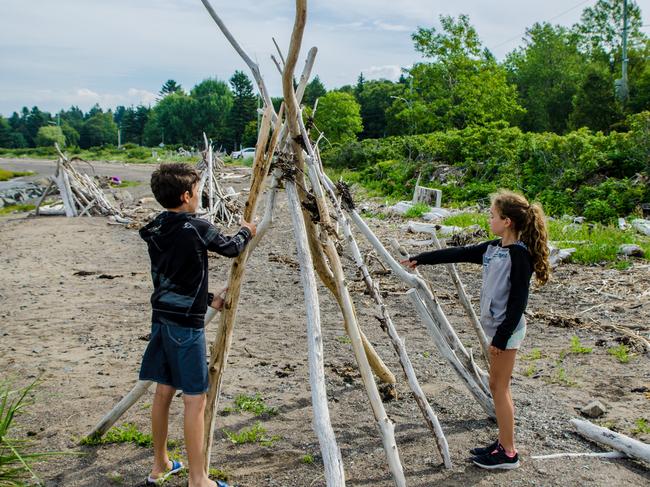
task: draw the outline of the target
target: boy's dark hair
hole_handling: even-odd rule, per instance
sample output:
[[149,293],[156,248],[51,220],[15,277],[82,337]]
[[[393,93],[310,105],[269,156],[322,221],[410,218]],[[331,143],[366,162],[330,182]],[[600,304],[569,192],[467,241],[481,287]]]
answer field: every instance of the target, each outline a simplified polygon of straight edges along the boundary
[[151,188],[155,198],[164,208],[175,208],[181,205],[181,195],[188,191],[191,197],[193,194],[193,186],[200,180],[200,176],[196,169],[185,163],[166,163],[161,165],[152,173],[151,180]]

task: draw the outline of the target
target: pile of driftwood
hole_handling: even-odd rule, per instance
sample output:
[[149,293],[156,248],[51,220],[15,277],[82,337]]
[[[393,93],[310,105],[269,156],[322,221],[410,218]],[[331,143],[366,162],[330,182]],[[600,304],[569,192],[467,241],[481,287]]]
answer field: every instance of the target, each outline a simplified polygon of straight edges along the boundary
[[205,149],[202,153],[202,160],[198,163],[197,167],[201,172],[201,178],[199,184],[199,193],[201,196],[198,214],[213,224],[217,222],[229,226],[233,223],[238,221],[241,216],[240,206],[236,198],[238,194],[231,189],[233,188],[222,189],[219,179],[223,174],[225,167],[223,160],[213,150],[212,143],[208,141],[206,134],[203,133]]
[[[108,199],[95,179],[86,174],[80,172],[75,169],[71,162],[75,160],[86,162],[78,158],[68,159],[62,152],[57,144],[54,144],[59,156],[55,173],[45,191],[37,203],[35,211],[36,215],[43,214],[64,214],[68,217],[86,216],[112,216],[118,219],[122,219],[121,213]],[[52,193],[55,187],[57,188],[63,204],[46,207],[42,207],[42,203],[48,195]]]

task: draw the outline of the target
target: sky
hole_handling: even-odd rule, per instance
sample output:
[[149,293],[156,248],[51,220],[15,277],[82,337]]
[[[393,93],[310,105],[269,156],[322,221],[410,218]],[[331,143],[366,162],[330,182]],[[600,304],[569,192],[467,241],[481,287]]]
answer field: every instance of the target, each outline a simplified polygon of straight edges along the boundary
[[[218,29],[199,0],[0,0],[0,114],[7,116],[27,105],[53,112],[76,105],[85,111],[97,103],[105,109],[121,105],[153,104],[162,84],[172,78],[187,90],[208,77],[228,80],[235,70],[251,73]],[[521,44],[526,29],[539,20],[569,26],[577,22],[583,9],[594,4],[597,0],[504,0],[490,2],[482,0],[312,0],[308,4],[308,17],[301,58],[297,67],[300,73],[307,50],[314,45],[319,49],[314,70],[328,89],[354,83],[361,71],[367,79],[398,79],[401,69],[422,60],[413,47],[411,35],[419,27],[440,27],[439,16],[467,14],[485,46],[500,59]],[[281,78],[269,56],[275,52],[272,37],[286,53],[291,33],[295,2],[288,0],[211,0],[212,5],[242,46],[259,64],[267,86],[274,97],[281,95]],[[650,0],[637,0],[646,23],[650,24]],[[642,29],[650,35],[650,26]]]

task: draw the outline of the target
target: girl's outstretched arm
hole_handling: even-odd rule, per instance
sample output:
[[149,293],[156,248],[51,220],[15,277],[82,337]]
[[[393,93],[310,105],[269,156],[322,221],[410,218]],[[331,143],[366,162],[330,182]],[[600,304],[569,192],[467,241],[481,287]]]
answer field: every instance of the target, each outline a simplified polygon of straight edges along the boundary
[[483,255],[490,244],[495,244],[498,240],[485,242],[477,245],[458,247],[453,247],[421,253],[407,260],[411,263],[408,267],[413,267],[419,265],[428,265],[463,262],[482,264]]

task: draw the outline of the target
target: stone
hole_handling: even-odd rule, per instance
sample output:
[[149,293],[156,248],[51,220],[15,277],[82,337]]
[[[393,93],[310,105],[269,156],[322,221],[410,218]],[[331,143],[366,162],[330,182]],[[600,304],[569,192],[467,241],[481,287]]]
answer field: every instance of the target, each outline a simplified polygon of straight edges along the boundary
[[636,219],[632,221],[632,225],[635,230],[645,235],[650,236],[650,220],[640,219]]
[[627,256],[638,257],[644,257],[644,252],[642,248],[638,245],[634,244],[621,244],[618,249],[617,253]]
[[592,418],[599,418],[607,412],[606,408],[600,401],[596,400],[591,402],[580,410],[581,414],[587,417]]

